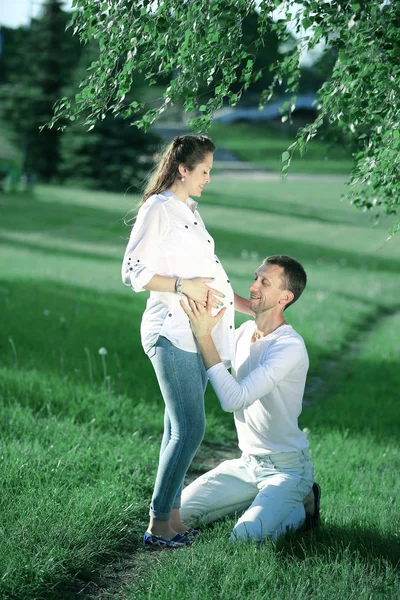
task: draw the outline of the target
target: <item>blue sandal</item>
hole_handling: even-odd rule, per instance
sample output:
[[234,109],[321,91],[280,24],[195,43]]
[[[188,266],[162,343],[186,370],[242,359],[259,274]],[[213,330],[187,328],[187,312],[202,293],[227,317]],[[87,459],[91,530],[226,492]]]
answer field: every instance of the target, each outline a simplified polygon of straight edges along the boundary
[[194,541],[187,538],[186,535],[176,534],[172,539],[168,540],[162,538],[158,536],[153,535],[148,532],[145,532],[143,540],[143,544],[146,546],[149,546],[157,548],[171,548],[175,549],[193,545]]
[[187,528],[189,529],[185,532],[184,536],[190,536],[195,537],[199,535],[200,533],[200,531],[196,529],[191,528]]

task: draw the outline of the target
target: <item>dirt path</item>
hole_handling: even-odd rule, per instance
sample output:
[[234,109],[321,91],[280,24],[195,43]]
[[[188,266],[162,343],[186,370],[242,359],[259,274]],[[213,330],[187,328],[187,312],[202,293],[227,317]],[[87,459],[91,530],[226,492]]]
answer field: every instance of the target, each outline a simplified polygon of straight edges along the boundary
[[[214,161],[213,165],[215,173],[213,173],[213,179],[241,179],[250,177],[254,180],[277,181],[281,180],[280,173],[267,172],[267,171],[254,164],[240,160],[235,154],[223,147],[218,147],[214,154]],[[176,135],[183,135],[190,133],[191,129],[186,125],[182,123],[168,123],[164,124],[158,124],[152,128],[161,137],[166,140],[170,140]],[[286,179],[290,181],[310,181],[308,180],[327,182],[346,181],[347,177],[343,175],[293,174],[289,173]]]

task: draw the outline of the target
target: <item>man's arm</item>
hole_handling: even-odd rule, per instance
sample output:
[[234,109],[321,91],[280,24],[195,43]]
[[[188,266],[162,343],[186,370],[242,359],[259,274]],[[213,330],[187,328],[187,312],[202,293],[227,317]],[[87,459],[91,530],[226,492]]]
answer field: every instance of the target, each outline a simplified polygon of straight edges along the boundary
[[270,350],[262,363],[239,382],[230,374],[222,363],[216,364],[207,370],[207,374],[220,402],[222,409],[228,412],[235,412],[251,405],[258,400],[272,392],[277,385],[286,378],[305,360],[303,350],[296,340],[278,340]]
[[234,306],[236,311],[250,316],[254,316],[254,312],[250,310],[249,305],[249,299],[247,298],[242,297],[235,293],[234,296]]
[[198,342],[203,359],[204,364],[206,369],[207,370],[214,366],[218,364],[222,364],[222,362],[214,343],[214,342],[210,334],[209,336],[201,337]]
[[189,318],[192,330],[198,342],[203,359],[206,370],[217,364],[222,362],[211,335],[212,330],[222,317],[226,311],[226,307],[222,309],[213,317],[211,313],[212,305],[212,299],[210,291],[207,294],[206,309],[197,303],[193,302],[190,298],[188,300],[190,307],[189,309],[182,299],[180,302],[182,308]]
[[228,412],[233,412],[249,406],[272,391],[278,383],[290,374],[304,359],[303,350],[296,340],[283,340],[276,343],[269,353],[267,360],[254,370],[241,381],[237,382],[222,363],[211,336],[211,331],[223,315],[226,309],[222,309],[214,318],[211,313],[212,306],[209,298],[205,308],[189,300],[191,311],[181,300],[181,306],[189,318],[193,332],[197,339],[208,376],[221,404],[222,409]]

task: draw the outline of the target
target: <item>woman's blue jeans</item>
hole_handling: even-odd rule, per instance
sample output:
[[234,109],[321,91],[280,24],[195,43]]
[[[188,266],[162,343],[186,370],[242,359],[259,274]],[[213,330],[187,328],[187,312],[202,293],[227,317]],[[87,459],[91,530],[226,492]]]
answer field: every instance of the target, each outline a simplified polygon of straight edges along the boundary
[[153,518],[166,521],[170,519],[172,508],[180,508],[182,488],[187,470],[204,436],[205,426],[204,394],[208,378],[200,354],[184,351],[176,347],[164,337],[160,336],[155,345],[148,354],[154,368],[165,404],[164,425],[164,432],[161,446],[159,464],[149,513]]

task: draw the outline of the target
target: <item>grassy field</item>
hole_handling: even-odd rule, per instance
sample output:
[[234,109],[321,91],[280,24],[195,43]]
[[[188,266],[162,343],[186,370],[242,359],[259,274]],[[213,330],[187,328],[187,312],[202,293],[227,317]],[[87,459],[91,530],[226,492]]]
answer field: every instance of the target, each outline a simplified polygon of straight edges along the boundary
[[[228,149],[241,159],[250,162],[271,172],[281,172],[281,156],[296,139],[296,128],[292,128],[292,134],[282,128],[272,128],[268,123],[237,123],[230,125],[213,122],[210,133],[217,146]],[[307,144],[305,153],[302,158],[297,151],[293,156],[289,173],[348,174],[352,167],[353,162],[350,151],[346,148],[336,145],[331,145],[320,139],[314,139]]]
[[[337,182],[226,180],[219,175],[201,200],[201,213],[216,241],[217,250],[237,292],[245,295],[253,273],[265,255],[283,252],[300,259],[308,272],[309,284],[301,300],[288,311],[288,319],[303,336],[309,349],[311,368],[301,426],[307,429],[318,480],[322,487],[322,528],[311,536],[291,535],[274,546],[229,545],[230,518],[205,530],[195,547],[187,551],[147,554],[141,546],[162,431],[162,403],[152,369],[139,344],[139,327],[146,296],[134,294],[120,282],[120,265],[128,234],[121,218],[138,201],[135,197],[38,186],[35,195],[1,196],[0,238],[2,259],[0,278],[1,333],[0,338],[1,467],[2,471],[0,570],[0,598],[7,600],[64,600],[82,598],[216,600],[339,598],[366,600],[399,597],[399,481],[398,408],[400,303],[399,292],[400,245],[396,237],[385,243],[389,222],[372,229],[368,217],[338,200],[345,186]],[[230,414],[223,414],[211,389],[207,391],[207,433],[202,447],[192,466],[192,477],[222,450],[234,448],[235,435]]]

